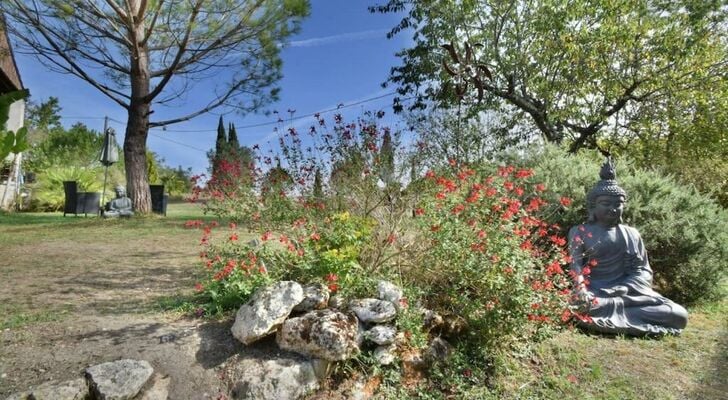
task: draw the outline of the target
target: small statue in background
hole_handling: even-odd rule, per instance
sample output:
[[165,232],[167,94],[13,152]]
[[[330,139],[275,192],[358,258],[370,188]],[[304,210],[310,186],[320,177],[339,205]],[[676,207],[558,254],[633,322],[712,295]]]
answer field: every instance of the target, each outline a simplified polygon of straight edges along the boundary
[[621,218],[627,194],[617,183],[615,171],[611,160],[607,160],[600,171],[601,180],[591,189],[587,196],[589,216],[587,223],[572,227],[569,233],[570,254],[572,258],[571,270],[575,277],[575,291],[577,302],[589,316],[584,324],[586,328],[600,332],[638,336],[650,335],[679,334],[687,324],[688,314],[686,309],[652,290],[652,273],[642,238],[636,229],[622,224]]
[[133,215],[132,206],[132,202],[130,198],[126,197],[126,191],[125,187],[121,185],[117,185],[115,189],[116,198],[108,202],[105,206],[103,216],[108,218],[121,217],[129,217]]

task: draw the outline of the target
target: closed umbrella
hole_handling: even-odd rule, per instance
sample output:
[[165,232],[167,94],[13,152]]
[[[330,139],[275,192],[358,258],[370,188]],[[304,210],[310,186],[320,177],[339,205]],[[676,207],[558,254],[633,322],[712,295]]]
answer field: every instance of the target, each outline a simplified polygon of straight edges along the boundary
[[119,158],[116,143],[115,132],[113,128],[109,127],[105,129],[104,141],[100,156],[100,161],[105,167],[105,173],[102,197],[102,208],[105,203],[105,192],[107,181],[108,171],[108,167],[118,161]]

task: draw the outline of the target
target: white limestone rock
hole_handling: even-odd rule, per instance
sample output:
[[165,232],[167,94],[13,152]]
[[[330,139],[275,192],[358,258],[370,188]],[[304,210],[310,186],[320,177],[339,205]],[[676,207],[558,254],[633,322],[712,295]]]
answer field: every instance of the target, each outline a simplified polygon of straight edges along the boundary
[[280,348],[313,357],[331,361],[345,360],[354,356],[359,350],[357,343],[358,321],[353,315],[347,315],[337,311],[328,309],[309,312],[299,317],[287,319],[279,331],[276,339]]
[[89,384],[89,388],[94,398],[108,400],[125,400],[134,398],[141,390],[153,373],[153,369],[147,361],[141,360],[122,359],[117,361],[104,363],[87,368],[85,371],[86,378]]
[[303,290],[300,284],[290,281],[281,281],[262,289],[255,293],[247,303],[241,306],[236,315],[235,322],[231,329],[233,336],[246,345],[251,343],[274,332],[290,314],[294,307],[300,303],[304,297]]
[[376,325],[364,333],[364,337],[368,340],[375,343],[379,345],[387,345],[393,343],[395,339],[397,333],[396,328],[392,326],[382,325]]
[[350,310],[354,312],[361,321],[365,323],[382,323],[391,321],[396,317],[397,311],[393,303],[383,300],[367,298],[369,299],[362,299],[352,300],[349,305]]
[[300,312],[306,312],[326,308],[328,304],[330,292],[327,286],[322,283],[317,284],[307,285],[303,287],[303,291],[304,299],[299,304],[294,307],[293,311]]
[[394,304],[398,311],[400,310],[401,306],[400,302],[404,296],[403,290],[394,284],[390,282],[386,281],[379,281],[377,285],[378,295],[378,299],[388,301]]
[[237,378],[232,391],[233,400],[293,400],[301,398],[320,387],[311,361],[284,357],[270,360],[258,359],[244,359],[235,369],[241,372],[241,376]]

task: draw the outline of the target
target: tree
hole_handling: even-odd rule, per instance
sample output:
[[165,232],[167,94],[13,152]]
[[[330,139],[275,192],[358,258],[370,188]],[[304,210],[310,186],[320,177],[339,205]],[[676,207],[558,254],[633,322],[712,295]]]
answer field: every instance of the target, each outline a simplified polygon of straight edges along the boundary
[[[414,45],[398,54],[403,64],[392,69],[389,82],[397,85],[400,96],[416,96],[414,107],[423,107],[429,102],[452,107],[462,101],[470,116],[485,108],[513,107],[512,115],[527,114],[546,140],[554,142],[568,141],[571,151],[599,144],[599,135],[610,135],[624,125],[656,110],[655,105],[663,99],[698,88],[711,94],[715,82],[725,75],[727,61],[726,42],[725,6],[723,1],[680,0],[672,1],[647,0],[625,1],[537,0],[423,1],[389,0],[386,4],[372,7],[372,12],[407,12],[399,24],[390,32],[390,36],[410,28],[414,30]],[[394,104],[401,106],[399,97]]]
[[217,131],[216,143],[214,153],[207,153],[211,163],[211,172],[213,178],[219,174],[219,165],[220,159],[222,155],[227,144],[227,133],[226,133],[222,116],[220,116]]
[[[241,2],[228,0],[124,0],[75,0],[71,2],[52,0],[5,0],[0,3],[0,11],[7,16],[8,30],[15,36],[17,51],[33,54],[54,70],[77,76],[127,110],[128,116],[124,145],[127,185],[136,211],[143,213],[152,211],[146,168],[146,144],[149,128],[163,126],[187,120],[221,106],[232,106],[243,112],[254,111],[277,97],[278,89],[272,86],[281,76],[280,44],[298,29],[301,18],[309,14],[308,0],[262,0]],[[212,77],[220,83],[194,112],[174,118],[151,121],[150,116],[161,106],[179,106],[183,95],[197,84]]]

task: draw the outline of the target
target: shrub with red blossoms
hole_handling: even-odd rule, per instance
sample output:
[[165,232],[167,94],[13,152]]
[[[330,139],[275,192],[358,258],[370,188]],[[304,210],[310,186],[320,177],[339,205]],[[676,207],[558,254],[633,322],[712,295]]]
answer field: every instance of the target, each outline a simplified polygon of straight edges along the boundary
[[498,168],[495,174],[465,168],[440,175],[428,171],[429,195],[417,206],[415,214],[425,242],[429,244],[421,255],[421,270],[410,271],[412,280],[426,286],[423,292],[432,294],[428,301],[431,306],[445,310],[454,310],[467,320],[474,339],[487,345],[502,347],[510,340],[522,336],[529,337],[545,328],[561,322],[565,314],[571,315],[568,306],[570,281],[564,273],[566,240],[556,228],[538,217],[548,208],[558,209],[559,204],[550,204],[541,197],[543,187],[530,169],[506,166]]

